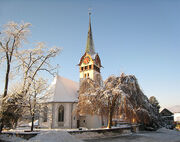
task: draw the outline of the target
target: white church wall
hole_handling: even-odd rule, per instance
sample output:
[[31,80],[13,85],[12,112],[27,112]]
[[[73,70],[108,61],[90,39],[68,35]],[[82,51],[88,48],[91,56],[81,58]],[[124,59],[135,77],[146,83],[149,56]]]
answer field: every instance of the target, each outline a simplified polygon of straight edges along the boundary
[[[54,117],[53,122],[53,128],[75,128],[76,126],[76,125],[75,121],[77,121],[75,117],[75,120],[72,120],[73,118],[72,112],[73,108],[71,107],[73,107],[73,103],[54,103],[54,107],[53,116]],[[64,122],[58,122],[58,110],[61,105],[65,106],[64,107]]]
[[72,103],[72,113],[71,118],[72,116],[71,121],[72,119],[71,126],[73,128],[77,128],[77,118],[76,114],[75,110],[76,112],[77,103]]
[[[73,111],[75,111],[77,103],[48,103],[50,104],[46,104],[44,105],[48,107],[48,115],[47,122],[43,122],[44,118],[42,117],[39,118],[39,124],[40,128],[77,128],[77,120],[76,113],[73,113]],[[64,122],[58,122],[58,112],[59,108],[62,104],[64,107]],[[40,115],[42,116],[43,114],[41,111]]]
[[86,126],[88,129],[91,128],[98,128],[102,127],[102,121],[100,116],[96,115],[87,115],[85,119],[87,120],[85,120]]
[[49,123],[51,123],[51,127],[49,128],[54,128],[55,126],[55,103],[51,103],[51,115],[50,113],[51,117],[49,120]]
[[65,110],[64,113],[65,111],[64,116],[64,127],[67,128],[71,128],[71,103],[66,103],[65,105],[64,103],[65,109]]
[[[42,128],[77,128],[77,117],[75,112],[77,104],[78,103],[48,103],[50,104],[45,104],[48,108],[48,117],[47,122],[43,122],[43,118],[40,117],[39,121],[41,129]],[[95,116],[87,115],[80,121],[80,127],[94,128],[98,128],[102,127],[102,123],[101,116],[93,115]],[[62,104],[64,107],[64,122],[58,122],[58,114],[59,108]],[[83,122],[83,126],[82,124]]]

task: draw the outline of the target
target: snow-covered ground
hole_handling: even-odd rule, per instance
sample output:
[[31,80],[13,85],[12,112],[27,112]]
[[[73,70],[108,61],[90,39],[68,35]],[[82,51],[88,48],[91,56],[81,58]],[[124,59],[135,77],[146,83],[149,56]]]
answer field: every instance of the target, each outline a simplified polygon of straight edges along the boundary
[[[110,134],[108,139],[107,137],[105,138],[93,139],[93,135],[91,138],[92,139],[85,140],[83,141],[92,142],[180,142],[180,131],[170,130],[163,128],[162,128],[157,131],[147,132],[147,131],[136,133],[131,134],[127,135],[122,135],[117,137],[111,137],[111,135]],[[82,142],[82,140],[78,139],[71,135],[67,132],[58,130],[59,131],[53,130],[49,131],[42,131],[36,136],[27,141],[23,139],[13,136],[4,135],[0,135],[0,140],[2,140],[12,142]],[[82,134],[82,138],[83,136],[85,134]]]
[[3,140],[3,141],[14,142],[84,142],[80,140],[69,134],[68,132],[64,131],[56,131],[50,130],[52,131],[42,131],[36,136],[28,140],[23,139],[15,136],[16,135],[9,136],[6,134],[0,135],[0,141]]
[[28,142],[82,142],[82,141],[77,139],[73,136],[68,133],[69,132],[63,131],[50,131],[46,132],[42,132],[36,136],[30,139]]
[[14,135],[0,134],[0,142],[25,142],[25,140],[21,138],[17,137]]
[[180,131],[171,130],[163,128],[162,128],[157,131],[145,132],[134,133],[131,135],[115,137],[99,139],[92,139],[86,140],[84,141],[91,142],[180,142]]

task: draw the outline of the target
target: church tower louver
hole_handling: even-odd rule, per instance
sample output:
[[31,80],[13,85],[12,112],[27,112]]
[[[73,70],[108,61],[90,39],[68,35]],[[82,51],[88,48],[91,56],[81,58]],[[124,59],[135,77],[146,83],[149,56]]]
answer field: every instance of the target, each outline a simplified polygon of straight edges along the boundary
[[101,61],[99,55],[95,52],[93,39],[91,25],[91,13],[89,13],[89,23],[88,34],[86,47],[85,54],[81,57],[80,62],[78,65],[79,65],[80,73],[80,82],[82,79],[89,78],[95,81],[98,81],[98,83],[102,83],[99,81],[101,80],[100,69],[102,67],[101,65]]

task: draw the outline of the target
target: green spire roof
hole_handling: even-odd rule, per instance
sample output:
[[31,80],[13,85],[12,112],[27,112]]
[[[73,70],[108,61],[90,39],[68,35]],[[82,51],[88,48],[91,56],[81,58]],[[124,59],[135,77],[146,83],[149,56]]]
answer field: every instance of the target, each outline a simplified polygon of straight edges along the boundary
[[91,13],[89,13],[89,25],[88,34],[86,48],[86,53],[89,53],[91,55],[95,54],[94,44],[92,35],[91,24]]

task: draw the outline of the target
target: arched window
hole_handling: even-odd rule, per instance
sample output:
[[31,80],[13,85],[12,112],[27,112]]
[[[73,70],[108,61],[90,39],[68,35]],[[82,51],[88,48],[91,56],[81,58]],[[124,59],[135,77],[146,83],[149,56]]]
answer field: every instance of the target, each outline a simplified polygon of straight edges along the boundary
[[61,105],[58,110],[58,122],[64,122],[64,106]]
[[45,105],[43,112],[43,122],[47,122],[48,111],[48,107],[46,106]]

